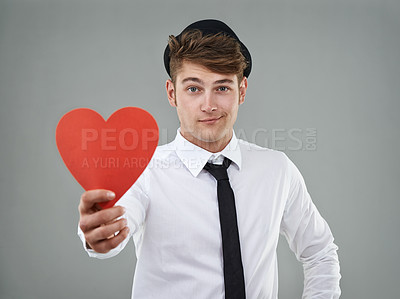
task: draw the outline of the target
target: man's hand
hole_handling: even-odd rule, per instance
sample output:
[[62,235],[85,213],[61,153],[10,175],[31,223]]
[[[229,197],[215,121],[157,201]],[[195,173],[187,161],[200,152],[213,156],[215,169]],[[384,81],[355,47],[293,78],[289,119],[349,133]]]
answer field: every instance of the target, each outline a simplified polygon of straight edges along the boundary
[[116,219],[123,215],[125,211],[123,207],[117,206],[108,209],[102,210],[97,203],[106,202],[113,199],[116,195],[112,192],[107,190],[98,189],[84,192],[81,197],[79,207],[80,219],[79,224],[80,228],[84,234],[88,247],[99,253],[106,253],[120,244],[128,235],[129,230],[126,219]]

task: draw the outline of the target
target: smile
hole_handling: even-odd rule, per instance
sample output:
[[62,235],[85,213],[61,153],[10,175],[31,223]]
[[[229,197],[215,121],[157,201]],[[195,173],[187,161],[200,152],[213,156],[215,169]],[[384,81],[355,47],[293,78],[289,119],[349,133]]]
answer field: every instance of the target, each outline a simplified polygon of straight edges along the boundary
[[213,124],[215,123],[223,117],[221,116],[219,117],[218,117],[203,119],[199,120],[199,122],[207,124]]

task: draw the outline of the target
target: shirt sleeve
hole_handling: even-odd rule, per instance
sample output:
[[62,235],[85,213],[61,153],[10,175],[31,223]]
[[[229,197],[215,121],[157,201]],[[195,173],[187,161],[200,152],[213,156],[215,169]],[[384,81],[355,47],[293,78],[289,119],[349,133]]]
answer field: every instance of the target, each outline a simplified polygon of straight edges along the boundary
[[86,247],[86,241],[83,232],[78,225],[78,235],[82,243],[85,250],[90,257],[94,257],[100,259],[106,259],[115,256],[124,249],[131,237],[133,238],[136,248],[136,255],[140,250],[140,248],[143,230],[143,226],[145,219],[149,200],[145,189],[146,182],[145,173],[143,173],[135,183],[131,187],[120,199],[116,204],[116,205],[125,207],[126,211],[122,218],[127,219],[127,224],[129,228],[129,233],[123,242],[122,242],[115,248],[106,253],[99,253]]
[[324,299],[335,299],[340,297],[341,292],[339,282],[341,277],[338,257],[337,252],[338,247],[333,243],[334,239],[330,229],[327,223],[322,217],[313,203],[306,187],[304,180],[296,166],[287,158],[288,164],[288,171],[287,176],[289,183],[289,191],[281,226],[281,232],[285,237],[291,249],[295,254],[297,259],[303,264],[304,276],[304,284],[303,299],[315,298]]

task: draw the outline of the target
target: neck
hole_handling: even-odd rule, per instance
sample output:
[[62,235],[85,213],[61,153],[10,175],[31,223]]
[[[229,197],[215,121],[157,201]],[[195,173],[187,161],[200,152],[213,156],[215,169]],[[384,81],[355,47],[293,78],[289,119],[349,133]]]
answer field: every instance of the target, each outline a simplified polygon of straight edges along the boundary
[[181,135],[187,140],[193,144],[197,146],[210,152],[215,153],[222,151],[229,143],[232,138],[233,134],[233,131],[229,132],[231,133],[224,136],[224,137],[218,140],[214,141],[206,141],[198,139],[197,139],[191,135],[181,131]]

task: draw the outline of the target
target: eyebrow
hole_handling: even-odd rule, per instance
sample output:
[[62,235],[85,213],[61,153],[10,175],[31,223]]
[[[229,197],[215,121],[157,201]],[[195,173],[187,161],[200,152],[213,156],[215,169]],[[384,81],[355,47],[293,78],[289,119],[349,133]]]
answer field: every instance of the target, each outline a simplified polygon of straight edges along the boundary
[[221,79],[223,80],[218,80],[213,83],[215,84],[234,84],[234,81],[230,79]]
[[184,79],[183,79],[181,83],[183,84],[190,81],[198,83],[204,85],[204,82],[198,78],[194,77],[188,77]]
[[[204,85],[204,82],[200,79],[196,77],[188,77],[184,79],[183,79],[181,83],[183,84],[190,81],[198,83]],[[218,80],[212,83],[215,85],[222,84],[234,84],[234,81],[230,79],[221,79],[223,80]]]

